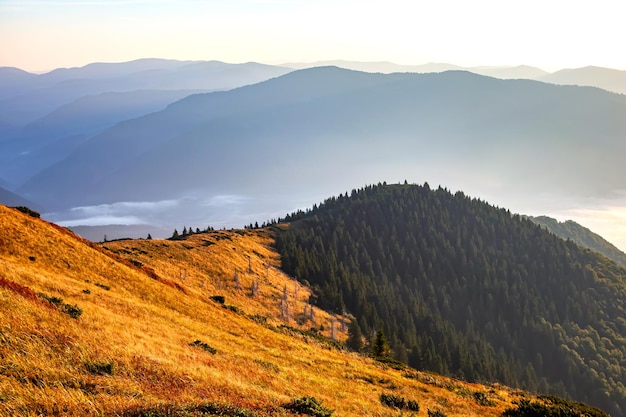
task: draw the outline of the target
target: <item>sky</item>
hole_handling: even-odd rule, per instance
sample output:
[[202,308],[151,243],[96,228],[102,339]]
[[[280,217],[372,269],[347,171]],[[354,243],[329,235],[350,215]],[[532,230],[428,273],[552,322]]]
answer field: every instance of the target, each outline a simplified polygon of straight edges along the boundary
[[0,0],[0,66],[10,66],[41,73],[59,67],[83,66],[91,62],[119,62],[149,57],[189,60],[220,60],[234,63],[254,61],[272,64],[340,59],[363,61],[389,61],[400,64],[422,64],[432,62],[444,62],[464,66],[533,65],[549,71],[593,65],[626,70],[626,54],[621,53],[621,45],[626,36],[626,27],[623,23],[622,2],[618,0],[577,1],[543,0],[508,1],[492,0],[371,1],[366,0],[41,0]]

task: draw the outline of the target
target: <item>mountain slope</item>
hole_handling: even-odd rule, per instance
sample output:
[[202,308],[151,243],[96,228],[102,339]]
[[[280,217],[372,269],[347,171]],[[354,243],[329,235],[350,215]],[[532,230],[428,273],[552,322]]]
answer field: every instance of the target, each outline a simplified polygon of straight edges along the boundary
[[25,206],[35,210],[41,210],[41,208],[36,204],[10,191],[0,187],[0,204],[11,206]]
[[556,235],[564,239],[570,239],[576,243],[599,253],[605,256],[623,267],[626,267],[626,254],[597,234],[573,221],[569,220],[564,222],[560,222],[555,219],[545,216],[539,216],[535,217],[529,216],[528,218],[535,223],[540,225]]
[[626,94],[626,71],[592,66],[573,69],[565,69],[538,77],[539,80],[556,84],[570,85],[591,86],[622,94]]
[[28,178],[69,155],[85,141],[95,134],[124,120],[138,117],[152,112],[161,110],[171,103],[192,94],[200,92],[199,90],[140,90],[140,91],[108,93],[82,97],[58,108],[45,116],[24,126],[14,138],[0,142],[0,174],[12,183],[21,184]]
[[[83,240],[63,229],[0,205],[0,415],[152,415],[156,416],[229,415],[265,416],[301,414],[282,407],[295,398],[313,395],[338,416],[387,415],[393,410],[382,405],[379,396],[384,393],[418,401],[422,411],[440,409],[450,416],[497,416],[514,401],[534,396],[498,385],[469,384],[424,372],[395,370],[358,355],[339,350],[314,334],[283,326],[278,306],[286,288],[288,302],[292,309],[291,326],[309,291],[301,286],[297,296],[293,292],[295,282],[276,269],[278,260],[268,230],[199,233],[179,241],[147,240],[107,242],[106,249]],[[315,326],[325,325],[328,336],[330,315],[315,308]],[[247,290],[254,279],[260,283],[256,298]],[[238,291],[232,275],[237,267],[242,288]],[[208,297],[218,295],[226,296],[224,306]],[[345,337],[337,325],[337,337]]]
[[[624,166],[619,158],[626,150],[622,137],[626,132],[626,120],[622,117],[626,104],[624,97],[593,88],[565,87],[525,80],[500,80],[464,72],[447,72],[439,74],[370,74],[327,67],[298,71],[258,84],[226,92],[190,96],[155,114],[122,123],[93,138],[79,150],[26,183],[19,191],[61,209],[79,205],[90,205],[123,201],[153,201],[199,195],[210,197],[225,194],[276,201],[274,211],[289,204],[283,196],[308,190],[307,200],[343,191],[351,184],[377,181],[383,179],[426,178],[480,195],[498,195],[501,203],[514,207],[535,195],[549,195],[556,200],[609,195],[621,189]],[[160,171],[160,183],[153,181],[155,169]],[[267,186],[280,180],[281,188]]]
[[[0,116],[0,120],[23,126],[41,117],[59,107],[87,95],[94,95],[106,92],[126,92],[140,90],[206,90],[229,89],[257,82],[290,72],[291,69],[254,63],[232,64],[215,61],[203,61],[197,62],[149,59],[118,63],[94,63],[80,68],[58,69],[45,74],[33,75],[20,84],[20,90],[13,95],[0,100],[0,106],[3,110]],[[0,85],[5,84],[0,77]],[[5,71],[0,73],[1,78]]]
[[[276,80],[226,92],[193,95],[171,105],[163,111],[122,123],[93,138],[74,154],[29,181],[23,187],[26,193],[36,195],[46,193],[46,199],[59,208],[76,201],[77,191],[98,183],[101,188],[97,195],[86,195],[81,204],[142,198],[158,198],[186,191],[179,188],[196,189],[202,184],[209,187],[204,173],[215,173],[224,166],[233,165],[234,159],[242,156],[238,143],[229,139],[236,139],[241,132],[250,135],[268,112],[282,111],[304,103],[315,102],[324,97],[361,90],[386,81],[364,73],[336,71],[332,67],[315,70],[305,81],[301,76],[286,76]],[[269,122],[270,128],[295,129],[300,120],[289,122],[278,112]],[[161,184],[145,183],[139,188],[137,182],[152,177],[155,166],[171,172],[163,176]],[[111,175],[127,177],[125,184],[114,185]],[[175,161],[184,158],[186,163],[176,168],[167,161]],[[56,189],[54,197],[43,189],[51,186]],[[240,115],[252,116],[253,120],[240,122]],[[183,144],[176,139],[181,136],[190,137]],[[80,179],[69,173],[81,171]],[[215,137],[214,128],[225,137]],[[233,178],[237,181],[243,180],[240,175]],[[244,151],[243,156],[247,158],[250,154]],[[213,155],[226,156],[213,159]],[[241,139],[252,139],[246,136]]]
[[9,68],[0,68],[0,96],[4,92],[10,96],[0,99],[0,176],[17,186],[46,167],[63,159],[91,136],[117,123],[163,109],[166,105],[193,93],[205,91],[225,90],[261,81],[290,72],[288,68],[253,63],[231,64],[215,61],[204,61],[194,62],[146,59],[122,63],[98,63],[79,68],[59,69],[46,74],[36,75]]
[[477,74],[503,79],[528,79],[542,81],[554,84],[587,86],[600,88],[609,91],[622,94],[626,93],[626,71],[592,66],[570,69],[564,69],[553,72],[547,72],[541,69],[525,65],[513,66],[487,66],[465,67],[442,63],[433,63],[418,65],[402,65],[389,62],[365,62],[337,60],[333,61],[321,61],[309,63],[287,63],[283,65],[295,69],[302,69],[323,66],[334,66],[358,71],[388,73],[401,72],[426,73],[454,70],[468,71]]
[[37,77],[37,75],[12,67],[0,67],[0,99],[14,95],[20,92],[20,86],[33,82]]
[[381,62],[363,62],[355,61],[335,60],[333,61],[320,61],[309,63],[287,63],[282,65],[290,68],[301,69],[325,66],[334,66],[347,69],[368,72],[392,73],[401,72],[423,73],[440,72],[453,70],[468,71],[478,74],[490,76],[503,79],[536,79],[549,74],[539,68],[522,65],[513,67],[490,67],[486,66],[470,67],[463,67],[451,64],[441,63],[431,63],[419,65],[403,65],[385,61]]
[[293,222],[276,240],[285,271],[311,283],[319,296],[319,305],[337,311],[346,310],[357,317],[361,330],[383,327],[394,348],[395,357],[416,367],[478,380],[492,380],[565,395],[600,406],[615,415],[622,415],[626,405],[626,390],[622,383],[626,370],[626,320],[626,270],[591,251],[586,251],[571,242],[566,242],[524,219],[459,193],[453,195],[444,189],[432,190],[427,186],[378,184],[331,199],[305,213],[301,212],[285,219]]

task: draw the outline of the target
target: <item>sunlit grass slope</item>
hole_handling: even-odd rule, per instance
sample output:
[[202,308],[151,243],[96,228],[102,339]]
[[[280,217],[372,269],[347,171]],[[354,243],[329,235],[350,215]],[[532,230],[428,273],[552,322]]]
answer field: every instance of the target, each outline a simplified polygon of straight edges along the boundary
[[[290,415],[282,406],[302,396],[314,396],[338,416],[378,416],[399,415],[397,411],[382,405],[379,398],[383,392],[419,402],[420,411],[414,414],[426,416],[428,408],[441,410],[449,416],[496,416],[524,394],[501,386],[469,384],[421,372],[392,369],[367,358],[335,348],[312,334],[299,331],[323,328],[323,335],[330,336],[333,321],[335,340],[345,340],[340,318],[315,309],[312,317],[306,301],[310,290],[281,273],[277,254],[271,249],[272,235],[266,230],[203,233],[181,241],[139,240],[108,242],[102,247],[80,239],[68,231],[0,205],[0,415],[198,415],[202,412],[227,415]],[[252,282],[259,288],[252,294]]]

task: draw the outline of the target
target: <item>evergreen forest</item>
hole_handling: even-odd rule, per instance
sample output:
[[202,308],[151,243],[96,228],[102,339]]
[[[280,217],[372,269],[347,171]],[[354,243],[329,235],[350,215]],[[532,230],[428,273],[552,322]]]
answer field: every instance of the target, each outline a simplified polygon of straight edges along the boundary
[[378,184],[333,197],[310,209],[288,215],[277,228],[276,247],[281,254],[283,269],[314,288],[317,305],[339,313],[346,312],[356,317],[350,327],[351,334],[362,334],[365,343],[351,343],[358,351],[371,352],[370,344],[380,329],[387,337],[393,358],[416,368],[473,381],[501,383],[547,394],[553,394],[592,404],[614,415],[624,415],[626,409],[626,270],[601,255],[560,239],[523,217],[458,192],[454,194],[443,188],[431,189],[428,184],[413,185],[401,184]]

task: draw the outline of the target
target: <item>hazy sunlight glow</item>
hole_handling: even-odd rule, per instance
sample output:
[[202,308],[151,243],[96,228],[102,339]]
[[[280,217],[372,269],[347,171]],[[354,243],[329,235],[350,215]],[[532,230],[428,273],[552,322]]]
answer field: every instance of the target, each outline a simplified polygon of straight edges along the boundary
[[278,0],[180,0],[176,1],[160,0],[1,0],[0,7],[0,66],[12,66],[33,71],[49,70],[58,67],[81,66],[91,62],[118,62],[147,57],[206,60],[215,59],[231,62],[256,61],[270,63],[340,59],[366,61],[391,61],[402,64],[420,64],[430,62],[446,62],[464,66],[485,65],[534,65],[548,70],[592,65],[626,69],[626,56],[618,52],[620,41],[626,38],[626,26],[621,23],[621,2],[600,0],[593,3],[556,1],[505,2],[494,0],[461,1],[451,0],[413,2],[394,0],[384,2],[345,0],[292,1]]

